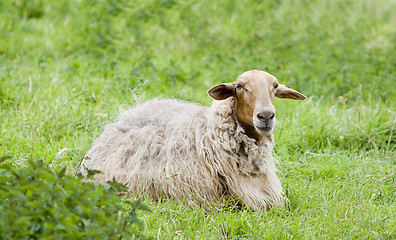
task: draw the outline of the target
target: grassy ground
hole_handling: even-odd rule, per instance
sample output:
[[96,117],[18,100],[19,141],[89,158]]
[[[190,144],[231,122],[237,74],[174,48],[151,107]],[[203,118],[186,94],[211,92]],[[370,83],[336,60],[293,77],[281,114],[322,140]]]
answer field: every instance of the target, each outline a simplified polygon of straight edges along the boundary
[[206,92],[213,84],[232,81],[239,73],[252,69],[265,70],[277,76],[280,82],[293,87],[310,98],[302,103],[279,99],[275,102],[278,114],[275,153],[279,163],[280,175],[289,203],[285,208],[262,213],[231,209],[214,210],[209,212],[184,207],[171,201],[160,203],[148,203],[154,212],[141,214],[146,226],[146,235],[161,239],[262,239],[282,239],[286,238],[313,239],[343,238],[396,239],[396,33],[395,0],[379,0],[255,1],[251,0],[229,1],[139,0],[132,2],[117,0],[89,1],[4,0],[0,2],[0,156],[13,156],[12,161],[22,165],[26,159],[44,159],[47,164],[56,170],[68,165],[70,175],[104,125],[114,119],[121,110],[154,97],[171,97],[199,102],[206,105],[211,101]]

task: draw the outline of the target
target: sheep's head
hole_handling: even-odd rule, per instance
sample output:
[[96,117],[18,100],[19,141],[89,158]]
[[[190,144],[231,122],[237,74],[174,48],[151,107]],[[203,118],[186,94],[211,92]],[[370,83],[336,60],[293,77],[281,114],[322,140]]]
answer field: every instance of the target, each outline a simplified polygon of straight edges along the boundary
[[260,142],[263,136],[268,135],[272,132],[275,124],[275,116],[276,112],[273,103],[274,97],[283,98],[287,98],[297,100],[302,100],[307,98],[304,95],[294,90],[287,86],[278,83],[277,79],[269,73],[263,71],[253,70],[239,75],[235,81],[231,83],[222,83],[211,88],[208,93],[214,100],[224,100],[230,97],[233,97],[235,101],[234,112],[237,120],[245,130],[247,135],[255,139]]

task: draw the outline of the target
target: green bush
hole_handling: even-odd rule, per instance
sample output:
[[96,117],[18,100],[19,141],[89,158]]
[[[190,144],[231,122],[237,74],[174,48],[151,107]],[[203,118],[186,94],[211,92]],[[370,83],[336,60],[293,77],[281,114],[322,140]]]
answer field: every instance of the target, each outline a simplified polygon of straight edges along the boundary
[[135,211],[139,209],[147,210],[146,206],[142,204],[139,200],[133,201],[121,197],[116,193],[124,187],[116,183],[109,186],[104,186],[89,182],[84,182],[82,176],[74,177],[65,175],[65,168],[56,173],[44,165],[42,161],[28,161],[27,167],[22,169],[6,163],[0,164],[0,233],[1,239],[117,239],[146,238],[140,233],[141,225]]

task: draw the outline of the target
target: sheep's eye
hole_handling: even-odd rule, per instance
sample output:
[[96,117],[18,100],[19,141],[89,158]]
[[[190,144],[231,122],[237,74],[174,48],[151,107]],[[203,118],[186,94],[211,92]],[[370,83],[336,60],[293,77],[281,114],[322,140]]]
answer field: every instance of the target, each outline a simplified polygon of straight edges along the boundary
[[274,85],[274,88],[277,89],[279,85],[278,83]]
[[242,86],[239,84],[237,84],[236,87],[236,89],[240,90],[241,88],[242,90]]

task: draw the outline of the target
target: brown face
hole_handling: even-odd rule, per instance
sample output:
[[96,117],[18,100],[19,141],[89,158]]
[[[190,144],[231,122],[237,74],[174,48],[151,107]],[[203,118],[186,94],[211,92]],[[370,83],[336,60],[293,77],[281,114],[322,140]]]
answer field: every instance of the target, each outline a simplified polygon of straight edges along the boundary
[[238,121],[246,131],[249,136],[259,140],[264,136],[271,133],[275,125],[275,116],[276,112],[273,103],[274,97],[295,99],[296,100],[301,100],[306,98],[304,95],[284,85],[279,84],[275,77],[263,71],[252,70],[254,71],[248,71],[238,76],[235,82],[222,84],[215,86],[208,91],[209,95],[216,100],[223,100],[232,96],[235,100],[235,114]]

